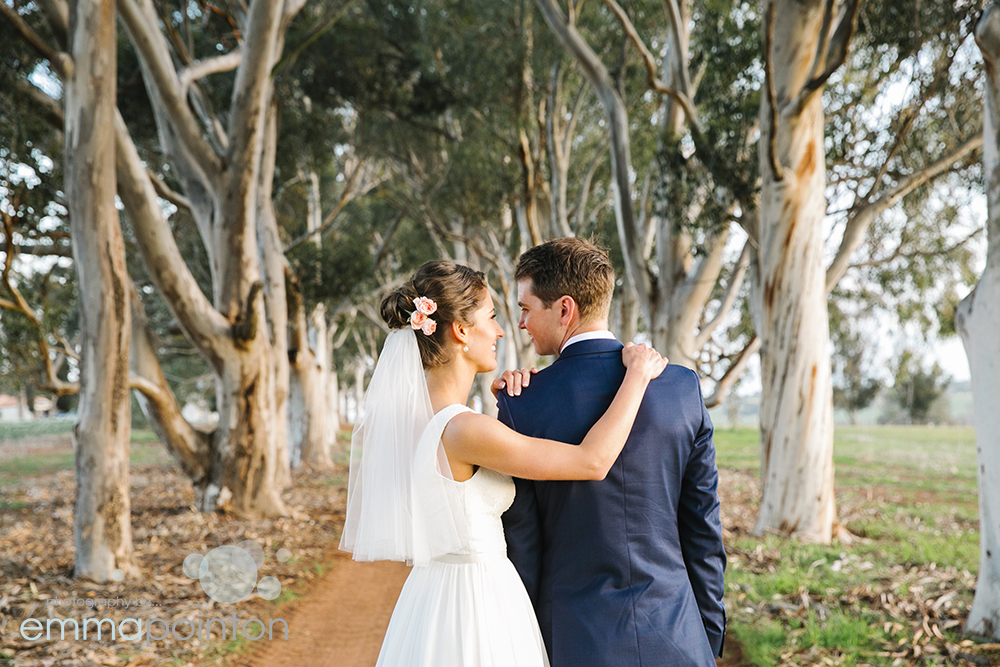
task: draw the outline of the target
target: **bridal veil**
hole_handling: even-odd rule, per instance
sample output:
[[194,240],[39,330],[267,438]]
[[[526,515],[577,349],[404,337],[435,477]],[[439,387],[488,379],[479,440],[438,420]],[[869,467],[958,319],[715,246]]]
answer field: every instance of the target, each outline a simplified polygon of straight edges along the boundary
[[438,434],[422,438],[433,413],[414,329],[409,327],[389,332],[361,407],[352,436],[347,510],[340,548],[353,553],[354,561],[390,560],[425,566],[435,556],[459,551],[463,545],[450,503],[448,485],[455,484]]

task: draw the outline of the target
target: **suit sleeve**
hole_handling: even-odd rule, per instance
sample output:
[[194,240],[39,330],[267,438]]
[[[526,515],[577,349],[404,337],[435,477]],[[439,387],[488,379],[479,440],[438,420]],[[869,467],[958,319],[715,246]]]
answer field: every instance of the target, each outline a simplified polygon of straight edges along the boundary
[[[514,478],[516,491],[514,500],[511,506],[502,516],[508,556],[521,578],[533,605],[537,610],[541,561],[541,532],[534,483],[530,480]],[[509,398],[506,393],[501,391],[498,398],[498,419],[513,430],[517,431],[508,404]]]
[[726,625],[726,612],[723,599],[726,558],[723,545],[718,494],[718,477],[713,440],[713,427],[700,390],[700,384],[695,376],[701,418],[692,451],[684,473],[679,509],[679,526],[682,550],[686,566],[708,638],[715,655],[721,656]]

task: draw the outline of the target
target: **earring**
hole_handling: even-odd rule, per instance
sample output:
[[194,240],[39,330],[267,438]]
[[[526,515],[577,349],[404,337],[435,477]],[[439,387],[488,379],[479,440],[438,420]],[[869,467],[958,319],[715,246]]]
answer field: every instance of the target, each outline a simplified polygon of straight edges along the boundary
[[469,350],[468,346],[466,345],[464,346],[463,347],[463,351],[468,352]]

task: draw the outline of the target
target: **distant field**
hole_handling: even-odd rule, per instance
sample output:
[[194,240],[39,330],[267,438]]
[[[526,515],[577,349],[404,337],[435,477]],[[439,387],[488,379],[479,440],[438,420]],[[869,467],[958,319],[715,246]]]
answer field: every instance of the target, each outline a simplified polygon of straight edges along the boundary
[[[7,424],[0,423],[0,482],[8,484],[14,480],[73,468],[74,456],[71,445],[72,419],[47,419],[34,422]],[[133,466],[172,461],[170,457],[150,429],[132,430],[131,437],[130,462]],[[10,448],[15,454],[7,456],[4,448]]]
[[21,439],[27,437],[35,437],[68,434],[72,433],[75,418],[49,418],[32,421],[10,422],[0,421],[0,441]]
[[[837,426],[834,437],[834,456],[837,489],[845,490],[881,485],[904,487],[908,492],[917,489],[953,495],[976,494],[976,449],[974,428],[958,426],[925,427],[917,426]],[[715,431],[718,466],[757,472],[760,464],[759,435],[757,428],[723,429]]]

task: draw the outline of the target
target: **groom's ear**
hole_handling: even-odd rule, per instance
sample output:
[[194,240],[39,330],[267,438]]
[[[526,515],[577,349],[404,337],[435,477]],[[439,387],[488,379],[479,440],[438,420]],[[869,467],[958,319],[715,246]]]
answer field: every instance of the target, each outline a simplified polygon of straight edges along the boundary
[[560,298],[560,325],[567,326],[571,324],[575,315],[578,315],[579,311],[578,306],[573,298],[567,295]]

